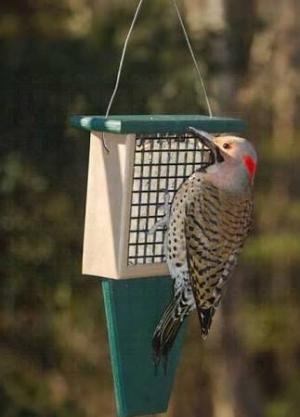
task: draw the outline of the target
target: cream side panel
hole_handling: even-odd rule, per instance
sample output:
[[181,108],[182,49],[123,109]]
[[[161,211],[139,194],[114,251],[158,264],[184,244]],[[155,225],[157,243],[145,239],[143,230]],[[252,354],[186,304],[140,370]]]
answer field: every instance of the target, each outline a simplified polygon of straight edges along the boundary
[[166,263],[152,263],[154,264],[135,265],[127,266],[127,267],[124,271],[124,275],[128,278],[150,277],[161,276],[166,276],[166,277],[170,276],[170,274]]
[[120,154],[121,164],[123,167],[123,186],[124,194],[122,203],[122,207],[121,230],[120,239],[119,243],[120,247],[119,268],[118,269],[120,277],[125,278],[129,278],[126,274],[128,255],[129,230],[130,226],[131,205],[132,189],[134,171],[135,143],[135,135],[127,135],[126,140],[126,152]]
[[92,132],[90,140],[90,150],[87,193],[85,226],[83,252],[83,274],[116,278],[118,275],[117,265],[118,249],[118,244],[120,237],[120,226],[122,195],[122,178],[119,154],[120,150],[125,148],[125,135],[105,134],[105,140],[110,150],[109,154],[104,150],[101,141],[101,133]]
[[131,192],[132,188],[135,141],[135,135],[127,135],[105,134],[105,140],[110,150],[109,154],[104,150],[101,141],[101,133],[92,131],[90,141],[90,150],[87,193],[83,254],[83,274],[116,279],[136,278],[140,277],[169,276],[167,265],[163,263],[140,265],[127,265],[129,229],[129,224],[131,204]]

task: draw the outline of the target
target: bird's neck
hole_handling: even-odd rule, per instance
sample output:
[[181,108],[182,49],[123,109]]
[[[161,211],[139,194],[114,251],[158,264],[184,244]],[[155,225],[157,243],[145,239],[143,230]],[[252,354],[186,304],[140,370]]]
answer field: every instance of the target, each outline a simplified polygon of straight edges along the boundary
[[211,165],[206,169],[205,178],[206,180],[219,189],[233,194],[244,194],[248,193],[250,189],[250,185],[249,178],[248,174],[241,164],[233,163],[220,163]]

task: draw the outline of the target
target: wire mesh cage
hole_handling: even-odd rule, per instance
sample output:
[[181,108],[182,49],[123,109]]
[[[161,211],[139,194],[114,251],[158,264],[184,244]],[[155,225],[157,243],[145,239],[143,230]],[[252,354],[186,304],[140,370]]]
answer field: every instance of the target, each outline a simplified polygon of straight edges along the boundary
[[164,214],[165,205],[171,203],[175,192],[186,178],[192,174],[195,170],[208,165],[210,158],[209,150],[204,147],[194,135],[186,134],[179,135],[161,134],[137,135],[135,142],[133,177],[131,193],[131,205],[129,225],[128,258],[128,265],[139,265],[165,262],[164,243],[164,229],[160,228],[153,233],[151,231],[155,225],[159,223]]
[[[73,124],[91,130],[91,137],[85,226],[83,257],[83,274],[112,278],[125,278],[168,275],[165,259],[164,246],[164,229],[158,228],[152,233],[153,228],[164,215],[166,204],[171,203],[174,195],[184,180],[197,169],[207,166],[210,162],[210,151],[203,146],[196,137],[188,132],[188,127],[192,126],[217,133],[236,130],[241,121],[234,119],[211,118],[203,116],[114,116],[108,118],[98,117],[78,117],[73,119]],[[109,148],[109,153],[104,149],[102,141],[103,131]]]

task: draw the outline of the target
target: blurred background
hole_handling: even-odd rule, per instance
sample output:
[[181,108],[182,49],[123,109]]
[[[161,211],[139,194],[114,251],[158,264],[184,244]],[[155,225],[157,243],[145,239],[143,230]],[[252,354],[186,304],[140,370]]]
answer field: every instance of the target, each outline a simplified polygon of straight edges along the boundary
[[[115,413],[111,375],[100,285],[96,278],[83,278],[80,273],[89,141],[88,133],[69,128],[68,117],[72,114],[104,114],[112,91],[123,42],[138,0],[1,0],[0,27],[1,160],[0,171],[1,208],[0,355],[0,417],[113,417]],[[245,249],[237,271],[230,283],[221,312],[217,314],[210,337],[205,343],[201,342],[196,315],[190,319],[188,335],[167,417],[298,417],[300,406],[300,140],[300,1],[291,0],[181,0],[179,4],[186,22],[205,79],[215,115],[240,116],[249,122],[247,135],[256,144],[260,161],[256,183],[256,209],[255,230]],[[168,0],[154,0],[145,2],[129,47],[119,92],[112,110],[114,114],[183,113],[206,113],[203,97],[173,8]]]

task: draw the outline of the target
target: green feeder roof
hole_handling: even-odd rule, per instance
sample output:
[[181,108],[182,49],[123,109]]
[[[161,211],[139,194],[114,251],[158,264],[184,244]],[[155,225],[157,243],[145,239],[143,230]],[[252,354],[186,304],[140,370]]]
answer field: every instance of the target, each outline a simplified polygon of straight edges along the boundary
[[89,116],[77,115],[70,118],[70,122],[73,127],[85,129],[91,131],[97,131],[124,134],[136,133],[139,134],[148,134],[163,133],[180,134],[185,133],[190,126],[211,133],[236,132],[241,132],[245,130],[246,125],[244,121],[239,119],[224,117],[213,117],[198,115],[115,115],[106,117],[104,116]]

